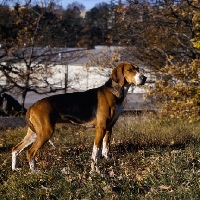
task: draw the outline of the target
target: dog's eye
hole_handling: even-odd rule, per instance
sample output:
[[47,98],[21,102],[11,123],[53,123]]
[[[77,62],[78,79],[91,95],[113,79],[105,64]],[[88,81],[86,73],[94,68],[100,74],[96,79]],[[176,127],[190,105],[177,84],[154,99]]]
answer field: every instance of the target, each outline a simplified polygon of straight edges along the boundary
[[127,70],[130,72],[132,72],[134,70],[131,68]]

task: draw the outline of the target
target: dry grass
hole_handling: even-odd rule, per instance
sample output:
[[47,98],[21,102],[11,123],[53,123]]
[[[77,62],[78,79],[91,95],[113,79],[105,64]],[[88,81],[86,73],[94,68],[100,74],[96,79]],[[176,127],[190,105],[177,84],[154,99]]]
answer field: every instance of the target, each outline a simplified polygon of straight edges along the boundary
[[56,148],[54,149],[48,142],[37,155],[37,164],[41,172],[36,174],[29,173],[28,165],[24,152],[20,156],[19,163],[22,168],[20,172],[15,173],[11,171],[11,148],[22,139],[26,132],[25,128],[11,130],[1,130],[0,134],[0,195],[1,199],[88,199],[200,199],[200,193],[200,126],[199,122],[193,123],[189,123],[182,121],[173,121],[163,120],[161,121],[154,116],[149,115],[141,116],[130,115],[122,115],[114,128],[113,134],[111,154],[111,158],[108,162],[100,158],[99,165],[101,170],[101,174],[90,174],[90,158],[93,141],[94,129],[85,129],[77,127],[69,127],[66,125],[58,125],[52,140]]

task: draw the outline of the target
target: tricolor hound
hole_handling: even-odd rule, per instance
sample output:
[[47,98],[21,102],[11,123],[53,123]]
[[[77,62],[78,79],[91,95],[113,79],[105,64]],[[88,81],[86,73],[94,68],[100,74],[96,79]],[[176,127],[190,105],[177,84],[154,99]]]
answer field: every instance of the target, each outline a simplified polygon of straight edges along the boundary
[[110,142],[113,126],[117,120],[122,109],[122,104],[129,88],[131,84],[138,85],[143,85],[147,78],[139,72],[138,66],[127,62],[123,62],[113,69],[110,78],[105,84],[100,87],[88,90],[84,92],[78,92],[56,95],[41,99],[31,106],[28,110],[26,116],[28,127],[27,135],[25,136],[23,140],[12,149],[12,170],[16,170],[17,157],[24,149],[32,144],[31,148],[27,152],[27,158],[32,172],[35,168],[35,157],[36,153],[51,137],[54,131],[55,125],[58,122],[69,122],[84,125],[93,125],[96,129],[92,154],[92,170],[94,170],[97,165],[97,161],[100,149],[102,145],[102,154],[107,160],[110,146]]

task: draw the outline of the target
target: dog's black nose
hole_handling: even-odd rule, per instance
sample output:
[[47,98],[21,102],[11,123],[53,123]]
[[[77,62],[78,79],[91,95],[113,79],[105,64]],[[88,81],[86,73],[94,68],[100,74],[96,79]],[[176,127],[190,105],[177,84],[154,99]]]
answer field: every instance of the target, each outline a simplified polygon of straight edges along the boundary
[[147,77],[143,75],[142,78],[142,85],[144,85],[147,79]]

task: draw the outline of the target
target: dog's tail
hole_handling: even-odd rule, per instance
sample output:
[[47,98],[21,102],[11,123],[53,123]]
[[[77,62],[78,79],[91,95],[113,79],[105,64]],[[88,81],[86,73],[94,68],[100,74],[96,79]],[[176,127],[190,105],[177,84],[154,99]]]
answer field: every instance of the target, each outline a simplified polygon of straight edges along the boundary
[[30,114],[31,106],[26,113],[26,121],[28,126],[32,131],[36,133],[36,131],[33,124],[32,123],[30,119]]

